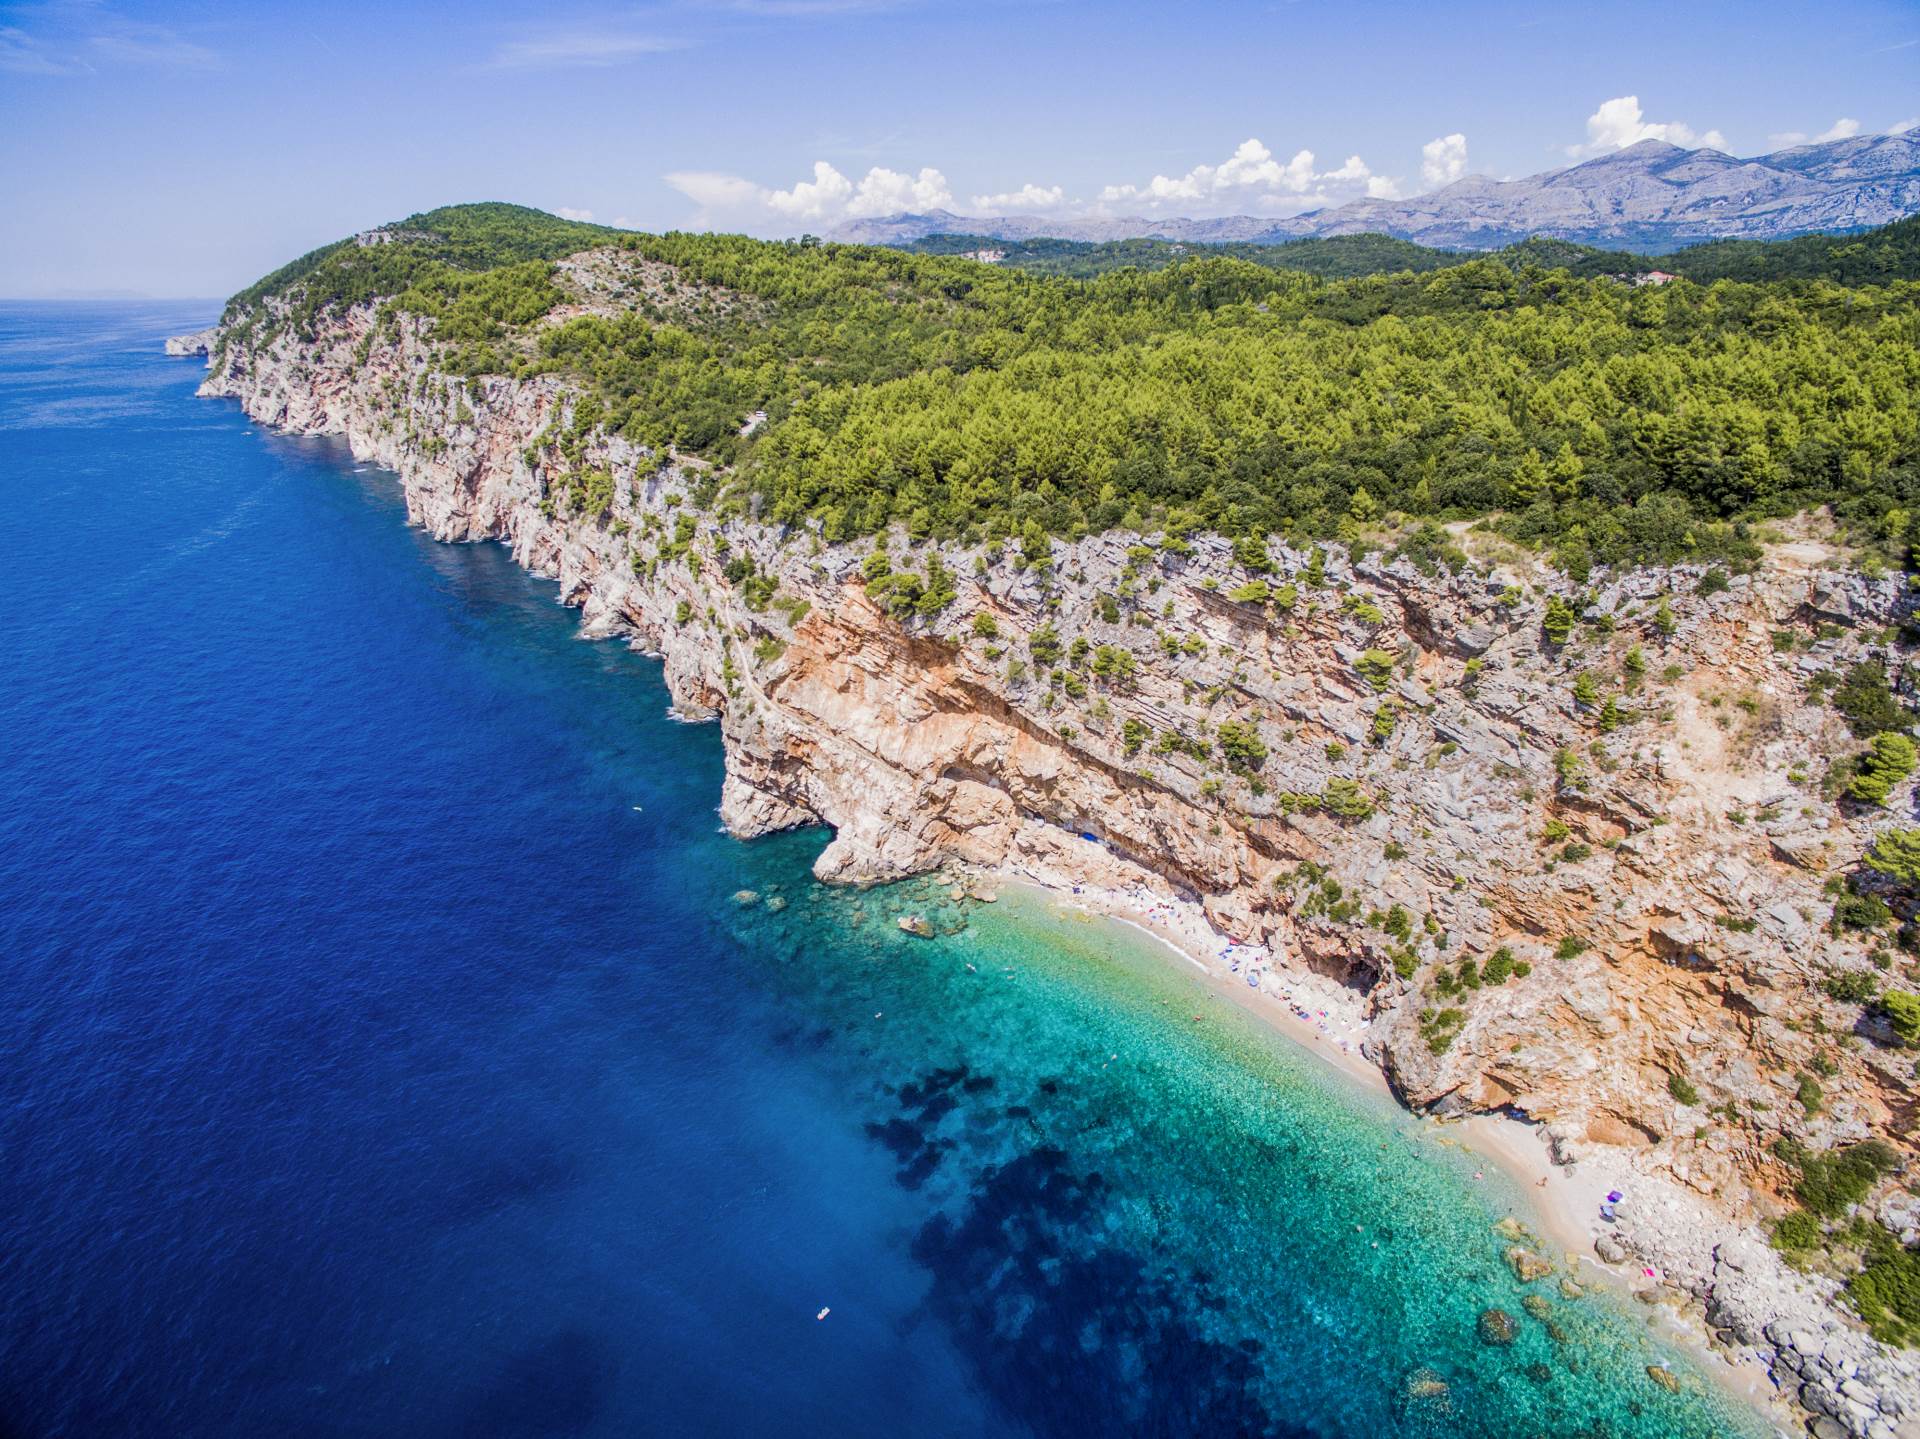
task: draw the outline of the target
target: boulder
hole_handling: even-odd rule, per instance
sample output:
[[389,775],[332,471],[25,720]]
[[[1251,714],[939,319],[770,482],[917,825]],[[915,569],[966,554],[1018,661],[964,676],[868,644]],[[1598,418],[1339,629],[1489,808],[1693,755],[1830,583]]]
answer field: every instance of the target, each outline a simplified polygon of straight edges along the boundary
[[1527,1284],[1552,1275],[1556,1271],[1553,1263],[1540,1255],[1516,1244],[1506,1250],[1505,1260],[1519,1283]]
[[1495,1306],[1482,1311],[1478,1319],[1476,1329],[1481,1342],[1490,1346],[1508,1347],[1516,1341],[1519,1327],[1512,1315]]

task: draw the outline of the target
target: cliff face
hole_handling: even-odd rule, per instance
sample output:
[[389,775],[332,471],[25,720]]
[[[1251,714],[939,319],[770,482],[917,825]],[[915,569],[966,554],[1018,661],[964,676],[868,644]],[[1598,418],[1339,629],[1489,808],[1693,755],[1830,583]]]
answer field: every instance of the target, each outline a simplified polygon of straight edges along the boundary
[[[236,397],[260,423],[345,437],[356,456],[399,473],[410,518],[444,541],[500,540],[530,569],[555,578],[591,633],[625,635],[661,657],[678,707],[721,724],[727,757],[722,817],[742,837],[813,822],[834,828],[816,869],[824,879],[864,883],[961,863],[1069,884],[1191,898],[1220,932],[1344,984],[1367,1024],[1364,1046],[1408,1103],[1450,1111],[1513,1109],[1542,1122],[1563,1162],[1598,1144],[1633,1150],[1636,1164],[1747,1215],[1783,1183],[1769,1146],[1784,1133],[1817,1148],[1906,1129],[1914,1065],[1859,1007],[1829,999],[1820,986],[1837,969],[1872,972],[1873,934],[1830,934],[1828,885],[1908,803],[1857,814],[1820,795],[1828,761],[1858,748],[1832,710],[1808,695],[1808,677],[1873,655],[1907,606],[1902,583],[1840,572],[1814,540],[1777,545],[1760,571],[1703,594],[1697,568],[1597,580],[1565,645],[1543,633],[1546,596],[1573,589],[1517,552],[1486,552],[1472,573],[1423,572],[1411,561],[1269,549],[1266,596],[1224,540],[1153,546],[1124,533],[1054,544],[1044,566],[951,546],[939,552],[957,596],[931,617],[896,618],[862,577],[870,551],[701,512],[704,467],[597,434],[562,459],[573,400],[560,378],[459,380],[437,372],[431,337],[405,315],[381,327],[363,306],[304,341],[214,342],[204,393]],[[890,566],[925,577],[931,548],[894,540]],[[1819,1073],[1817,1106],[1795,1099]]]

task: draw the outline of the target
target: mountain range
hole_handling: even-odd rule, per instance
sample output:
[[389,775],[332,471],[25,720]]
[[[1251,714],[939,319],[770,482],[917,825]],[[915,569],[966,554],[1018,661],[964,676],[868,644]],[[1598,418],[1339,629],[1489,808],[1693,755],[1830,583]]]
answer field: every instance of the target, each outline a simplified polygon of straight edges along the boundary
[[1775,239],[1815,232],[1842,232],[1883,225],[1920,210],[1920,132],[1853,137],[1742,159],[1708,147],[1690,150],[1652,139],[1579,164],[1512,181],[1471,175],[1428,194],[1404,200],[1367,199],[1282,219],[1241,215],[1215,218],[964,216],[943,209],[849,221],[833,231],[832,238],[858,243],[897,244],[936,234],[961,233],[1007,239],[1054,238],[1099,241],[1146,237],[1204,243],[1239,241],[1274,243],[1297,238],[1379,233],[1451,249],[1495,249],[1538,234],[1647,253],[1717,238]]

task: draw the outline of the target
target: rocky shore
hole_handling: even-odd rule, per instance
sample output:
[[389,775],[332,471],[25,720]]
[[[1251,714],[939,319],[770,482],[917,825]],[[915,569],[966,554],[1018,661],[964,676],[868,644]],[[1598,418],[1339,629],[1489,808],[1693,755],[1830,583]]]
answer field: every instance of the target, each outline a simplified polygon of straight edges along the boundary
[[[1878,1134],[1906,1150],[1914,1065],[1868,1011],[1826,992],[1833,974],[1875,974],[1876,936],[1831,925],[1830,885],[1912,801],[1905,784],[1886,810],[1842,809],[1820,791],[1830,761],[1859,747],[1808,680],[1879,657],[1912,604],[1902,579],[1847,571],[1814,530],[1778,542],[1755,574],[1726,576],[1697,567],[1596,576],[1581,588],[1489,535],[1456,533],[1465,558],[1271,546],[1253,561],[1220,538],[1107,533],[1029,553],[1003,546],[848,545],[710,510],[715,477],[706,465],[594,432],[574,441],[575,398],[561,378],[453,377],[423,322],[362,306],[261,346],[239,328],[171,340],[168,353],[210,355],[203,393],[234,398],[261,424],[344,438],[356,457],[399,474],[410,519],[444,541],[498,540],[581,610],[588,634],[625,637],[660,657],[678,709],[720,723],[727,758],[721,817],[741,837],[809,823],[832,827],[818,876],[858,884],[959,865],[1097,896],[1151,925],[1158,909],[1248,988],[1340,1019],[1325,1044],[1378,1071],[1407,1105],[1439,1115],[1500,1114],[1526,1124],[1557,1171],[1604,1172],[1629,1198],[1596,1247],[1662,1301],[1694,1303],[1724,1350],[1765,1364],[1813,1432],[1885,1439],[1920,1420],[1920,1367],[1870,1338],[1837,1300],[1838,1282],[1793,1271],[1759,1229],[1792,1182],[1774,1147],[1783,1136],[1818,1151]],[[591,256],[561,266],[579,298],[550,324],[596,305]],[[954,592],[942,606],[899,606],[900,576]],[[1878,1192],[1868,1210],[1909,1215],[1897,1182]],[[1796,1101],[1818,1072],[1818,1103]]]

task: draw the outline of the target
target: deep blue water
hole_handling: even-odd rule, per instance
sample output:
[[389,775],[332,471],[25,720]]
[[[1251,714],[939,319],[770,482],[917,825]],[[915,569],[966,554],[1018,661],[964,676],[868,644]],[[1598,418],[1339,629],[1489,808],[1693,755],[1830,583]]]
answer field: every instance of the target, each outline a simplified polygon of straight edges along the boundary
[[[1327,1074],[1137,940],[1020,896],[960,912],[923,884],[863,894],[822,891],[806,875],[819,833],[740,845],[717,833],[718,735],[668,722],[657,666],[615,644],[578,640],[572,615],[495,546],[443,547],[408,529],[392,476],[357,468],[339,445],[257,432],[232,404],[194,399],[199,364],[161,358],[160,338],[206,322],[209,307],[0,305],[0,971],[0,1433],[23,1435],[1341,1434],[1730,1433],[1743,1425],[1623,1307],[1588,1299],[1497,1351],[1472,1334],[1484,1304],[1521,1311],[1490,1222],[1525,1199],[1476,1184],[1428,1130]],[[957,932],[928,943],[898,934],[891,917],[911,906]],[[1649,1361],[1690,1375],[1678,1400],[1645,1379]]]

